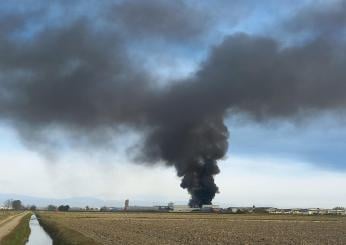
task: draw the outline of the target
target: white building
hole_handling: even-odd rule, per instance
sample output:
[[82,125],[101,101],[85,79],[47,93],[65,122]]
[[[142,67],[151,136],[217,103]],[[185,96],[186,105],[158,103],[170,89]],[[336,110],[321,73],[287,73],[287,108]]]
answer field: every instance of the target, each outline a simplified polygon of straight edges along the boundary
[[202,205],[201,211],[219,211],[220,209],[219,205]]
[[308,210],[308,214],[310,215],[314,215],[319,214],[319,208],[311,208]]
[[267,210],[269,214],[276,214],[277,210],[277,208],[270,208]]
[[2,206],[1,204],[0,209],[1,210],[12,210],[12,207]]
[[191,208],[190,206],[186,205],[174,205],[173,210],[173,212],[190,212],[198,210],[201,210],[198,208]]
[[342,215],[346,215],[346,211],[343,209],[329,209],[328,211],[327,209],[327,214]]

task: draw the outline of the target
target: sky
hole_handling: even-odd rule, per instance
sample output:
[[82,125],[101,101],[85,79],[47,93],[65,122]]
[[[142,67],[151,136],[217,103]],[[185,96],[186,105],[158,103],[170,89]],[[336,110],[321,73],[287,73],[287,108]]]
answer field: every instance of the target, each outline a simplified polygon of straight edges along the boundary
[[344,150],[346,145],[345,111],[346,73],[345,74],[346,0],[323,1],[237,1],[167,1],[163,0],[97,1],[13,1],[4,0],[0,7],[0,89],[0,192],[51,198],[92,197],[108,200],[139,200],[150,205],[170,202],[197,204],[210,202],[226,206],[323,207],[346,206],[346,167]]

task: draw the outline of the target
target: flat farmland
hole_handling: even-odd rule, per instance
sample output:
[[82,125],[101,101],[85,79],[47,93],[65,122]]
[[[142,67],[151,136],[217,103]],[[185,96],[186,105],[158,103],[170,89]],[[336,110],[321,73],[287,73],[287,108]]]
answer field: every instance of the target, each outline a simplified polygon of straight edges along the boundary
[[14,211],[0,210],[0,222],[3,221],[9,217],[19,213],[19,212]]
[[0,210],[0,221],[5,219],[10,216],[10,213],[8,212],[1,212]]
[[245,215],[223,214],[176,213],[108,213],[42,212],[40,215],[41,219],[51,221],[70,230],[76,231],[85,236],[100,244],[346,244],[346,217],[338,216],[302,216],[280,215]]

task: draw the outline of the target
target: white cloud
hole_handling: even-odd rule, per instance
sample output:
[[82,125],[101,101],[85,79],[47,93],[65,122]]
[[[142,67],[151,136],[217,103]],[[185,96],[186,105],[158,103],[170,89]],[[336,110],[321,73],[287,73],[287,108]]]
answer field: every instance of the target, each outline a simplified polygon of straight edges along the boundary
[[222,172],[216,179],[221,191],[221,193],[216,197],[215,202],[231,204],[235,206],[240,205],[272,206],[283,207],[323,207],[346,206],[346,190],[342,187],[346,185],[346,173],[341,173],[322,170],[304,162],[293,162],[288,160],[263,158],[238,158],[234,156],[221,163]]
[[[18,142],[13,141],[13,136],[0,131],[4,137],[0,149],[0,193],[12,193],[52,198],[62,198],[88,196],[104,199],[123,200],[127,198],[134,200],[140,200],[150,203],[161,204],[171,200],[183,203],[189,199],[187,192],[180,188],[180,180],[177,176],[174,169],[158,165],[149,167],[131,164],[122,153],[116,152],[116,157],[101,153],[90,154],[80,153],[68,153],[59,158],[52,160],[45,159],[36,153],[17,147]],[[253,205],[259,206],[296,207],[323,207],[346,206],[346,190],[342,187],[346,186],[346,173],[328,171],[303,162],[299,162],[287,159],[259,158],[254,155],[246,157],[240,157],[232,154],[228,159],[220,162],[221,173],[216,176],[216,183],[221,188],[214,201],[224,206]]]
[[16,154],[11,154],[7,155],[2,152],[0,159],[0,166],[1,170],[0,179],[0,193],[13,193],[52,198],[62,198],[88,196],[104,199],[109,199],[122,200],[126,198],[137,200],[152,201],[156,203],[162,200],[165,202],[171,200],[187,200],[188,196],[179,186],[180,180],[175,174],[174,169],[161,166],[148,167],[141,165],[135,165],[117,158],[104,157],[100,161],[96,155],[84,157],[79,154],[70,154],[52,162],[46,159],[40,158],[37,154],[27,151],[21,151]]

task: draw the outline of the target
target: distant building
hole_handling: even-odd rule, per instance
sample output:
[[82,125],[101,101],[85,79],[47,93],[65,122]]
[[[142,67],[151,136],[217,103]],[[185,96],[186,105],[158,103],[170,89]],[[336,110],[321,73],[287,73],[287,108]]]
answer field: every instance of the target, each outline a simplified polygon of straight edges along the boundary
[[[124,209],[120,207],[110,207],[104,206],[100,208],[99,211],[104,212],[112,212],[121,211]],[[97,211],[97,209],[94,210]]]
[[173,202],[169,202],[168,204],[168,208],[169,210],[173,210],[174,208],[174,203]]
[[326,209],[316,208],[311,208],[307,209],[305,208],[285,209],[269,208],[268,211],[268,213],[273,214],[285,214],[304,215],[327,215],[325,214],[332,215],[346,215],[346,210],[343,208]]
[[268,211],[269,214],[276,214],[277,210],[277,208],[269,208]]
[[329,209],[328,211],[327,209],[327,214],[336,215],[346,215],[345,209]]
[[200,208],[192,208],[188,205],[174,205],[173,210],[173,212],[190,212],[200,210]]
[[129,207],[129,199],[126,199],[124,205],[124,211],[127,211]]
[[328,210],[326,209],[320,209],[319,212],[320,215],[323,215],[327,214]]
[[153,206],[156,208],[160,211],[167,211],[171,210],[169,206],[164,205],[161,205],[157,206]]
[[311,215],[315,215],[319,214],[319,210],[321,209],[317,208],[311,208],[309,209],[308,210],[308,214]]
[[146,211],[148,212],[153,211],[157,211],[161,210],[158,208],[161,206],[128,206],[127,209],[127,211]]
[[254,209],[252,208],[254,207],[229,207],[228,210],[229,210],[233,213],[252,213]]
[[201,211],[210,212],[217,212],[221,210],[222,209],[218,206],[220,205],[202,205]]
[[269,210],[272,208],[270,207],[255,207],[254,209],[253,207],[253,212],[256,213],[269,213]]

